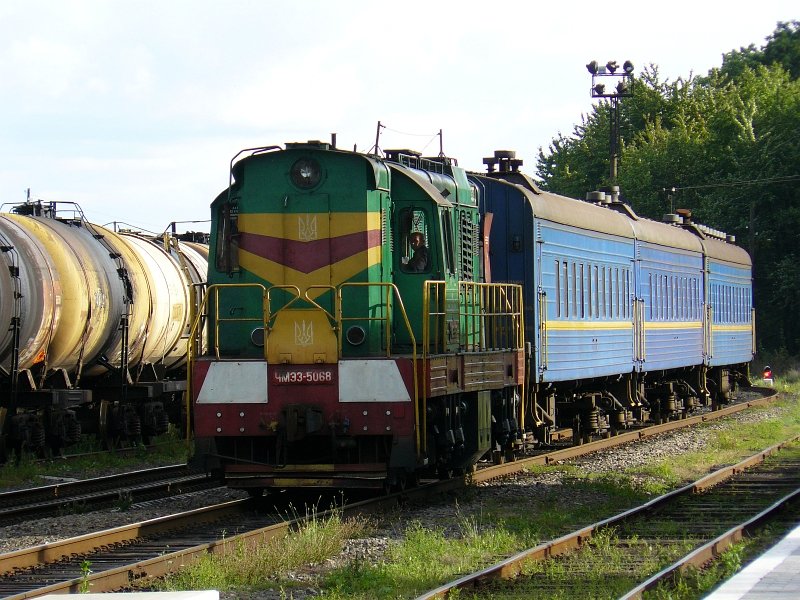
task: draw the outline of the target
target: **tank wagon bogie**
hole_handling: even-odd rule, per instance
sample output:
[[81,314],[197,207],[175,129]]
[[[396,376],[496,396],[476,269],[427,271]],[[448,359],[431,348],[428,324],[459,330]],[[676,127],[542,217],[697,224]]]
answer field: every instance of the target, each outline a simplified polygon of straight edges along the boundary
[[27,202],[0,216],[3,267],[0,271],[0,315],[6,328],[0,342],[0,389],[3,395],[0,413],[4,445],[38,452],[47,446],[57,450],[78,440],[82,432],[100,434],[107,443],[122,439],[137,440],[166,432],[172,415],[178,425],[186,422],[183,399],[186,346],[190,321],[194,314],[194,287],[204,283],[207,262],[201,245],[191,246],[174,238],[156,240],[131,232],[116,232],[89,223],[80,217],[62,218],[57,212],[59,203]]
[[[447,157],[428,159],[407,150],[387,151],[385,157],[342,151],[320,142],[250,150],[232,160],[230,185],[213,203],[208,289],[190,340],[189,370],[198,452],[233,485],[256,494],[269,487],[399,487],[425,473],[443,476],[472,468],[483,455],[503,461],[527,443],[548,443],[555,427],[571,427],[578,442],[648,421],[681,418],[700,405],[726,403],[737,381],[744,381],[753,352],[750,261],[745,252],[683,215],[667,225],[638,217],[628,206],[601,193],[586,202],[543,192],[517,168],[522,164],[506,151],[489,160],[489,173],[468,173]],[[203,331],[209,336],[207,350],[199,346]]]

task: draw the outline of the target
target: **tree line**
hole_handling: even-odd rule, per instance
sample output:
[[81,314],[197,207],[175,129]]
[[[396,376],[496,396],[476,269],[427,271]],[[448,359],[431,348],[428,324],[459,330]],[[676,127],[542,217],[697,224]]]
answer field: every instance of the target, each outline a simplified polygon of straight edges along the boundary
[[609,181],[609,142],[611,118],[608,101],[597,103],[568,136],[559,133],[547,150],[540,149],[536,169],[543,188],[564,195],[583,198],[587,191],[614,184],[620,185],[622,197],[640,215],[660,220],[663,214],[682,208],[691,209],[694,220],[736,236],[737,243],[747,249],[753,259],[754,301],[757,312],[757,342],[760,350],[800,355],[800,21],[780,22],[761,48],[752,45],[723,54],[722,64],[703,76],[691,76],[670,81],[663,78],[653,63],[635,77],[633,96],[620,99],[618,108],[621,140],[620,161],[617,182]]

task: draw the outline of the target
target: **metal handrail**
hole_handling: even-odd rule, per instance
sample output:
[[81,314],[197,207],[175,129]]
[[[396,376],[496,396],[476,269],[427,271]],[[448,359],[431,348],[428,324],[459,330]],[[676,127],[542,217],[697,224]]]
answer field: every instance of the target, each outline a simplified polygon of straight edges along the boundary
[[[386,341],[386,347],[387,357],[391,356],[391,300],[395,296],[411,343],[413,372],[413,400],[415,420],[415,433],[417,456],[421,456],[421,453],[427,451],[426,439],[421,439],[420,414],[425,418],[425,410],[420,411],[419,398],[418,372],[416,363],[417,357],[417,344],[400,292],[395,284],[386,282],[347,282],[342,284],[337,288],[336,309],[336,322],[338,326],[337,338],[339,358],[342,356],[342,338],[344,330],[344,321],[358,320],[363,321],[385,321]],[[386,292],[385,303],[385,315],[381,317],[344,317],[342,313],[342,293],[345,288],[357,288],[360,287],[367,288],[371,287],[384,288]],[[423,421],[422,428],[426,425]]]
[[[480,350],[519,349],[524,347],[522,288],[519,284],[495,283],[486,283],[459,281],[455,290],[459,298],[458,320],[464,320],[465,330],[460,333],[459,343],[462,348]],[[435,352],[444,352],[446,336],[446,315],[448,296],[446,282],[430,280],[425,282],[423,297],[424,314],[423,319],[423,352],[426,356],[432,347]],[[510,332],[503,325],[503,321],[511,319]],[[432,330],[437,333],[431,341]],[[431,327],[431,320],[436,324]]]

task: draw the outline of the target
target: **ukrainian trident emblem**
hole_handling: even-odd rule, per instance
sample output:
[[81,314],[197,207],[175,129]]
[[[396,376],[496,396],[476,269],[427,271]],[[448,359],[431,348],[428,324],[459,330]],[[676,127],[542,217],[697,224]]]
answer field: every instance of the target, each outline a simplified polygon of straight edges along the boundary
[[309,346],[313,344],[313,322],[307,322],[304,320],[300,322],[295,321],[294,325],[295,333],[295,345],[300,346]]
[[306,214],[305,217],[300,216],[298,219],[298,235],[300,240],[305,242],[317,239],[317,216]]

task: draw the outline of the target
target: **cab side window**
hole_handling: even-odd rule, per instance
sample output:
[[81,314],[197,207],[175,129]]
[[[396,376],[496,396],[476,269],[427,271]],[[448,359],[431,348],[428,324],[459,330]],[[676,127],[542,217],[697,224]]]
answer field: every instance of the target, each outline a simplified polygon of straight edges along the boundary
[[422,209],[409,208],[403,210],[400,215],[400,239],[401,271],[408,273],[426,273],[431,271],[431,262],[428,217]]

